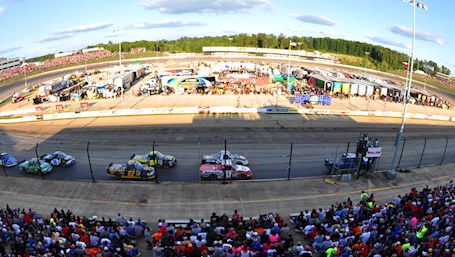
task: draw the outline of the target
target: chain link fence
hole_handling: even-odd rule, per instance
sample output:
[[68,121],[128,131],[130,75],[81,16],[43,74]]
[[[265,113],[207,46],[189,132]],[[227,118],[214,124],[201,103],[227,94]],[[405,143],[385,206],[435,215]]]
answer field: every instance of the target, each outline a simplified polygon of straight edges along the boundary
[[[254,144],[241,143],[241,139],[232,144],[227,139],[227,151],[245,156],[253,173],[253,179],[261,180],[274,179],[293,179],[320,176],[328,176],[332,173],[324,165],[325,158],[343,154],[344,153],[356,153],[357,142],[343,143],[325,143],[317,144],[293,143],[291,152],[291,143],[284,143],[274,142],[272,137],[269,143],[265,142]],[[56,150],[60,150],[75,157],[78,163],[72,167],[55,167],[53,172],[45,176],[45,179],[104,180],[110,179],[105,173],[107,167],[111,162],[125,164],[133,154],[146,154],[152,150],[151,141],[149,148],[139,144],[118,142],[90,142],[89,148],[86,142],[71,141],[67,145],[62,137],[62,144],[48,141],[40,144],[36,150],[34,146],[19,152],[10,152],[20,161],[42,155]],[[455,138],[422,138],[410,137],[403,138],[399,147],[394,169],[403,170],[455,162]],[[211,154],[224,150],[224,140],[216,140],[219,144],[203,142],[195,143],[174,143],[169,145],[157,141],[155,148],[162,153],[175,156],[178,164],[172,168],[157,168],[157,173],[160,181],[176,181],[195,182],[200,180],[199,173],[199,167],[202,155]],[[390,169],[393,155],[393,141],[379,142],[379,146],[383,148],[382,155],[377,161],[375,167],[375,171],[386,171]],[[4,169],[5,175],[22,176],[32,176],[20,172],[17,167]],[[8,146],[2,145],[4,152]],[[42,176],[35,176],[38,180]],[[79,136],[76,132],[75,137]]]

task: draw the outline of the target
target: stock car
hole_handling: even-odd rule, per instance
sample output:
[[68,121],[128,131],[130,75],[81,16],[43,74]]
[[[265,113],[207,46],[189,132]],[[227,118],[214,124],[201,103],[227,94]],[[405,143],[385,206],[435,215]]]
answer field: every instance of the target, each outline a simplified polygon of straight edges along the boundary
[[218,152],[211,155],[203,155],[201,163],[204,164],[219,164],[221,163],[223,159],[231,160],[234,164],[238,164],[240,165],[247,166],[249,163],[246,157],[237,154],[233,154],[228,151],[226,151],[226,157],[225,155],[225,151],[223,150],[222,150]]
[[1,153],[0,156],[0,166],[11,167],[17,165],[17,161],[14,157],[7,153]]
[[242,165],[233,164],[231,160],[224,160],[219,164],[200,164],[200,175],[202,179],[217,180],[226,178],[227,179],[235,179],[242,180],[251,179],[253,174],[250,168],[246,166]]
[[22,171],[26,173],[38,174],[42,174],[44,175],[48,174],[53,170],[52,166],[48,163],[44,161],[40,160],[36,158],[33,158],[29,160],[25,160],[17,164],[20,171]]
[[118,164],[110,163],[106,170],[107,175],[116,179],[132,179],[151,180],[156,178],[155,170],[152,166],[145,165],[133,160],[129,160],[126,164]]
[[[160,152],[155,150],[156,151],[151,151],[147,154],[139,155],[141,154],[134,154],[129,158],[132,160],[136,161],[140,163],[149,165],[150,166],[159,166],[165,168],[169,168],[174,166],[178,163],[175,157],[170,155],[166,155]],[[156,164],[155,161],[155,155],[156,157]]]
[[76,162],[74,157],[70,155],[68,155],[63,152],[59,151],[55,151],[54,153],[49,154],[45,154],[41,156],[41,160],[42,160],[49,163],[53,166],[59,166],[68,167],[73,166]]

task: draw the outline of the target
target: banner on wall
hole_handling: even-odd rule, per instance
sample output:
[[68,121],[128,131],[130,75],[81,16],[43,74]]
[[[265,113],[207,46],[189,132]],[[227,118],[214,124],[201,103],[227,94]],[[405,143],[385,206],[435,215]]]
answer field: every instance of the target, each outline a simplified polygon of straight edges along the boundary
[[330,105],[331,103],[331,96],[322,95],[302,94],[297,94],[295,98],[295,103],[305,104],[308,103],[322,105]]

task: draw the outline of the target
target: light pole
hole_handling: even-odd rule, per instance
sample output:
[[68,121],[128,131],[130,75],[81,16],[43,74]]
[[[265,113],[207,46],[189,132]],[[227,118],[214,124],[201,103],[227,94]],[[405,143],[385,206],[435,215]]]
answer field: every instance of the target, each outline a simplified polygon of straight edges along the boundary
[[24,69],[24,87],[26,90],[27,86],[27,77],[26,73],[27,69],[26,71],[26,66],[27,64],[25,62],[26,58],[24,57],[23,56],[23,61],[22,65]]
[[[407,71],[406,76],[405,87],[407,87],[409,80],[410,67],[411,57],[411,53],[408,53],[407,56],[408,56],[408,60]],[[404,106],[406,102],[407,101],[403,100],[402,108],[402,112],[404,110]],[[405,95],[406,97],[406,92]]]
[[228,38],[228,39],[230,43],[230,47],[229,51],[230,61],[232,64],[232,57],[231,52],[232,42],[233,38]]
[[394,145],[393,157],[392,158],[391,166],[387,174],[387,179],[394,179],[396,176],[396,171],[394,167],[395,162],[402,134],[404,130],[408,104],[408,100],[411,88],[413,71],[414,59],[415,40],[416,32],[416,6],[422,9],[426,10],[428,9],[426,5],[422,3],[415,0],[404,0],[404,2],[407,2],[413,5],[413,30],[412,41],[410,71],[408,83],[406,89],[405,99],[401,125],[400,129],[397,133],[396,138]]
[[287,81],[287,88],[289,92],[290,95],[291,93],[292,87],[290,85],[290,72],[291,68],[290,61],[291,50],[292,46],[296,46],[298,44],[294,42],[293,43],[291,39],[289,44],[288,59],[288,64]]
[[[121,55],[121,40],[119,40],[119,66],[123,65],[122,64]],[[127,30],[123,28],[124,29],[117,29],[112,32],[119,34],[117,35],[119,35],[123,32],[124,32]]]
[[371,55],[370,54],[370,52],[365,52],[365,66],[364,75],[366,78],[367,66],[367,56]]

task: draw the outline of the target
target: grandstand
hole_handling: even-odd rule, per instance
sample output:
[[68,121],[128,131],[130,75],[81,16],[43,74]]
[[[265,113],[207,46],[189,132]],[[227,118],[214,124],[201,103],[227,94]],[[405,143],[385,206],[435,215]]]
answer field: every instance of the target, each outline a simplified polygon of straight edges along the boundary
[[18,57],[14,57],[16,58],[0,58],[0,72],[8,70],[13,68],[20,67],[20,58]]

